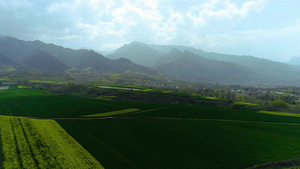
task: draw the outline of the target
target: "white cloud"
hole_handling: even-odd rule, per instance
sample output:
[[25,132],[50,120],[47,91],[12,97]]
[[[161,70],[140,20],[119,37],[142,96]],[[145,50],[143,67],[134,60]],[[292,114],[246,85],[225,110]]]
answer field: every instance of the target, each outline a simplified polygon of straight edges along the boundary
[[[272,17],[274,12],[280,12],[278,8],[269,10],[277,4],[286,4],[278,1],[260,0],[178,0],[85,0],[66,0],[62,1],[58,0],[47,1],[33,0],[9,0],[11,1],[0,0],[0,22],[5,23],[0,26],[0,33],[20,38],[31,39],[38,39],[78,48],[85,47],[104,50],[109,50],[115,47],[120,47],[123,43],[127,43],[131,41],[140,41],[145,43],[158,44],[175,44],[191,46],[204,49],[210,51],[227,48],[231,50],[235,51],[240,44],[256,45],[255,41],[277,40],[277,39],[288,41],[282,38],[296,39],[300,39],[300,26],[292,25],[290,19],[291,15],[284,13],[284,17]],[[297,3],[293,0],[287,0],[293,4]],[[282,18],[290,21],[282,23]],[[276,22],[281,24],[276,24],[277,27],[271,27]],[[294,11],[294,16],[300,16]],[[257,18],[261,15],[265,17]]]
[[[206,47],[211,49],[221,47],[233,47],[239,43],[244,42],[258,42],[263,40],[270,39],[286,37],[298,35],[297,37],[300,37],[300,25],[296,25],[296,26],[287,27],[276,30],[263,30],[259,29],[257,30],[235,31],[231,31],[226,33],[212,34],[206,35],[201,37],[197,37],[197,41],[198,45],[205,45]],[[190,39],[196,39],[192,37],[191,36],[187,38]],[[201,41],[198,39],[202,39]],[[195,44],[192,45],[196,45],[196,42]]]
[[134,2],[127,0],[123,0],[124,4],[122,6],[111,11],[112,14],[118,22],[123,23],[130,23],[134,22],[134,20],[138,21],[142,21],[159,22],[164,18],[157,9],[157,5],[154,5],[157,3],[150,1],[141,1],[139,0]]
[[219,2],[222,2],[222,0],[211,0],[201,5],[201,8],[206,9],[214,9]]
[[220,0],[212,0],[198,7],[193,7],[192,10],[187,12],[187,18],[188,18],[193,21],[195,25],[201,25],[205,24],[208,20],[212,18],[223,19],[231,19],[235,17],[243,18],[247,16],[249,12],[259,12],[265,8],[265,6],[268,2],[268,0],[253,0],[245,2],[244,2],[240,8],[236,5],[238,4],[233,3],[229,0],[222,1]]
[[170,16],[169,17],[166,21],[161,23],[152,25],[151,29],[155,31],[156,33],[155,37],[157,41],[158,41],[162,44],[167,44],[168,42],[173,40],[177,38],[178,28],[183,22],[184,19],[182,14],[178,12],[172,11],[174,10],[169,10],[168,12]]
[[249,41],[261,39],[272,38],[280,37],[284,36],[288,36],[292,35],[293,36],[298,35],[299,37],[300,33],[300,25],[295,25],[293,26],[285,27],[275,30],[261,30],[263,29],[256,30],[238,31],[233,31],[228,33],[228,37],[232,37],[229,39],[242,40],[247,40]]
[[102,45],[101,46],[99,50],[104,51],[109,51],[114,50],[124,45],[124,43],[105,43]]
[[83,37],[82,39],[82,36],[76,35],[67,35],[65,36],[59,37],[59,39],[64,40],[70,40],[79,42],[82,41]]
[[0,3],[0,4],[6,8],[19,8],[30,7],[31,5],[31,3],[26,0],[13,1],[13,0],[8,1],[4,0],[1,0]]
[[89,1],[94,9],[100,10],[99,9],[101,8],[110,9],[117,4],[116,3],[114,0],[89,0]]

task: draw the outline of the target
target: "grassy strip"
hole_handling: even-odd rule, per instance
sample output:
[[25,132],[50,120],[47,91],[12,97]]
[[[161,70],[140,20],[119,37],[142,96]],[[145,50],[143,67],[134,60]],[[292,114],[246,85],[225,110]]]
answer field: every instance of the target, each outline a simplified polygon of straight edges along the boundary
[[272,115],[285,116],[296,117],[300,117],[300,114],[292,113],[283,112],[279,112],[265,111],[259,111],[259,113],[268,114]]
[[146,92],[150,91],[154,91],[156,89],[142,89],[144,90],[140,90]]
[[94,114],[81,116],[82,117],[103,117],[117,115],[128,113],[139,111],[141,110],[139,109],[131,108],[133,109],[127,109],[114,111],[103,113]]
[[58,162],[65,168],[91,168],[95,169],[99,168],[99,169],[103,168],[99,162],[88,152],[74,139],[63,129],[53,120],[41,120],[31,119],[32,123],[37,129],[50,148],[52,153],[54,154]]
[[24,85],[18,85],[18,88],[30,88],[32,87],[28,87]]
[[47,81],[33,80],[28,80],[29,82],[36,83],[57,83],[53,81]]
[[213,100],[217,100],[219,98],[215,97],[205,97],[206,99]]
[[232,104],[236,105],[247,106],[247,107],[252,106],[259,106],[259,104],[250,103],[244,102],[235,102]]

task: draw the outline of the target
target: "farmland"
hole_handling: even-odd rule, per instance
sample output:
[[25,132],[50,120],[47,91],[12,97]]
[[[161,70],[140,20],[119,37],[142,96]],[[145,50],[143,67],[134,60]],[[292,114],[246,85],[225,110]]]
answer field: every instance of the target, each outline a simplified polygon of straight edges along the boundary
[[126,102],[106,100],[93,99],[73,97],[69,96],[58,95],[47,93],[37,89],[25,88],[19,88],[15,85],[11,85],[11,87],[7,90],[0,90],[0,110],[2,115],[23,116],[31,117],[54,118],[80,117],[81,116],[102,113],[110,112],[119,110],[135,108],[138,109],[150,109],[162,106],[160,104],[144,103],[136,104],[133,102]]
[[0,157],[4,161],[2,165],[5,169],[14,166],[32,168],[47,168],[44,166],[53,166],[49,168],[75,168],[71,165],[76,165],[76,168],[100,167],[109,168],[200,168],[240,168],[245,168],[266,163],[296,158],[300,158],[300,118],[289,114],[263,113],[252,110],[230,108],[225,106],[221,107],[201,104],[178,104],[108,100],[66,96],[47,93],[37,89],[29,88],[20,88],[16,85],[11,85],[7,90],[0,90],[0,99],[1,141],[2,149]]
[[4,116],[0,116],[0,129],[2,150],[1,155],[4,162],[2,164],[4,168],[26,168],[30,169],[35,168],[103,168],[99,162],[95,159],[63,129],[53,120],[42,120],[22,118]]
[[256,164],[292,158],[299,157],[300,149],[299,125],[273,124],[265,124],[249,122],[236,122],[195,120],[149,119],[117,119],[113,120],[73,121],[58,121],[60,125],[90,152],[95,158],[99,160],[104,167],[109,168],[197,168],[207,168],[245,168]]
[[81,116],[84,117],[100,117],[111,116],[123,114],[135,112],[140,110],[138,109],[123,109],[125,110],[121,110],[109,112],[96,114]]

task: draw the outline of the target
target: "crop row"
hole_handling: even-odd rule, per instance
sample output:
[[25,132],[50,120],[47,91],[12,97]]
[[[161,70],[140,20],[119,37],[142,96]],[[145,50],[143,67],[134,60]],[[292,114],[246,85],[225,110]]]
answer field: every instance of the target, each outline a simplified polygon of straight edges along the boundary
[[4,116],[0,116],[0,129],[2,152],[4,157],[3,168],[103,168],[99,162],[90,154],[75,140],[53,120],[42,120],[22,118]]

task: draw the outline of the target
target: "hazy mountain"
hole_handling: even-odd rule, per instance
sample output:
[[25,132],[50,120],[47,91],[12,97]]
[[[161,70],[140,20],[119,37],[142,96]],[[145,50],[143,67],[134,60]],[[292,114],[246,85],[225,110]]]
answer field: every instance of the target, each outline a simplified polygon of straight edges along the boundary
[[41,50],[38,50],[30,54],[22,60],[22,64],[23,64],[29,68],[31,68],[41,70],[47,72],[63,72],[70,68],[70,67],[66,65],[53,56],[52,56],[46,52],[45,52]]
[[[85,59],[85,55],[90,51],[84,49],[80,50],[75,50],[68,48],[61,47],[54,44],[47,44],[38,40],[32,41],[25,41],[10,37],[7,37],[1,40],[0,41],[0,51],[8,57],[17,62],[20,62],[22,59],[35,51],[40,50],[44,51],[53,56],[67,65],[71,67],[75,67],[81,62]],[[102,55],[99,54],[101,58]]]
[[[94,71],[98,71],[98,73],[106,72],[117,73],[121,73],[127,71],[146,73],[156,73],[156,71],[152,69],[141,66],[131,62],[132,61],[122,59],[114,60],[107,58],[102,55],[91,50],[75,50],[68,48],[66,48],[52,44],[47,44],[42,42],[38,40],[34,41],[25,41],[10,37],[5,38],[0,40],[0,52],[12,60],[18,63],[22,64],[46,71],[50,71],[50,69],[55,68],[55,64],[57,64],[57,70],[64,71],[66,67],[74,67],[78,69],[90,68]],[[46,61],[50,65],[45,65]]]
[[64,63],[71,67],[75,67],[80,63],[83,58],[84,60],[85,54],[89,51],[85,49],[79,50],[75,50],[68,48],[61,47],[54,44],[47,44],[38,40],[34,41],[28,41],[27,43],[31,48],[38,49],[45,51],[58,59]]
[[[222,61],[227,62],[231,62],[247,67],[252,73],[253,71],[256,73],[263,74],[269,77],[269,79],[277,79],[275,78],[284,79],[300,79],[299,74],[299,68],[294,67],[284,63],[272,61],[271,60],[259,58],[251,56],[244,56],[232,55],[222,54],[210,52],[206,52],[202,50],[189,47],[179,46],[152,45],[149,45],[154,49],[155,49],[159,52],[163,52],[172,51],[171,47],[176,47],[179,51],[186,50],[187,50],[195,54],[211,60]],[[159,65],[167,63],[173,61],[178,58],[178,55],[173,55],[167,54],[167,55],[158,60],[154,65],[154,67],[158,67]]]
[[9,65],[16,66],[17,64],[11,60],[9,59],[4,55],[0,53],[0,65]]
[[230,83],[230,82],[239,83],[266,83],[287,84],[300,83],[300,71],[297,67],[283,63],[271,61],[271,60],[257,58],[252,56],[239,56],[205,52],[205,51],[189,47],[179,46],[151,45],[135,42],[123,46],[117,50],[111,55],[108,56],[111,58],[122,58],[113,60],[106,57],[92,50],[75,50],[58,46],[54,44],[47,44],[40,41],[26,41],[20,40],[10,37],[5,37],[0,40],[0,53],[5,56],[1,56],[0,61],[21,64],[45,71],[50,71],[53,69],[64,72],[67,68],[72,67],[79,69],[83,69],[88,68],[95,73],[101,73],[105,72],[114,73],[121,73],[127,71],[155,74],[155,70],[136,64],[137,63],[157,68],[157,70],[169,75],[182,79],[191,81],[216,82],[216,81]]
[[116,51],[114,50],[110,51],[94,51],[104,56],[107,56],[112,54]]
[[242,66],[238,65],[238,64],[226,62],[211,60],[202,57],[194,54],[188,51],[182,52],[174,48],[165,58],[177,58],[172,61],[161,65],[157,67],[157,70],[164,73],[180,79],[195,82],[209,82],[238,83],[247,82],[257,76],[257,77],[261,76],[257,73],[251,72]]
[[20,59],[21,59],[28,55],[34,51],[26,42],[26,41],[19,40],[11,37],[6,37],[2,39],[0,39],[0,53],[4,54],[7,57],[15,62],[17,62],[18,63]]
[[161,65],[172,62],[173,61],[181,57],[182,57],[183,54],[179,49],[175,48],[173,49],[167,54],[157,61],[156,62],[153,66],[155,68],[156,68]]
[[296,68],[284,63],[272,61],[271,60],[259,58],[251,56],[244,56],[234,55],[222,54],[211,52],[206,52],[200,49],[196,49],[191,47],[181,46],[155,45],[148,45],[141,43],[134,42],[120,48],[113,54],[108,57],[114,58],[118,58],[122,57],[127,58],[131,60],[136,63],[141,64],[145,66],[156,68],[163,64],[171,62],[177,59],[179,55],[170,54],[174,48],[178,51],[182,52],[185,51],[189,51],[195,54],[211,60],[221,61],[228,62],[232,62],[240,65],[245,66],[251,70],[258,72],[274,78],[278,77],[293,78],[298,78],[298,73],[300,72]]
[[210,53],[199,51],[195,54],[214,60],[229,62],[233,62],[241,65],[246,66],[264,74],[271,76],[277,77],[284,76],[295,76],[298,74],[295,74],[296,69],[287,64],[279,62],[277,62],[266,59],[259,58],[251,56],[245,56],[231,55],[215,53],[210,52]]
[[96,71],[114,73],[122,73],[126,71],[140,72],[145,73],[157,73],[154,70],[143,66],[138,65],[134,63],[127,59],[122,58],[114,60],[112,60],[101,55],[93,51],[81,51],[84,52],[85,57],[80,59],[82,60],[74,66],[80,69],[81,69],[89,67]]
[[300,56],[296,56],[292,57],[289,61],[285,62],[288,64],[295,65],[300,65]]
[[191,47],[176,45],[150,45],[148,46],[160,53],[165,54],[163,55],[170,53],[173,49],[177,49],[182,52],[186,51],[186,50],[191,52],[195,54],[198,54],[200,52],[204,52],[203,50],[199,49],[198,49]]
[[119,72],[123,72],[127,70],[134,72],[141,72],[149,74],[154,74],[158,72],[153,69],[136,64],[129,60],[130,59],[124,58],[120,58],[118,59],[113,61],[114,63],[114,70],[119,70]]
[[149,46],[145,44],[137,42],[133,42],[129,44],[127,44],[125,45],[116,50],[113,54],[107,56],[107,57],[112,59],[125,58],[129,59],[133,62],[144,66],[151,67],[161,56],[162,58],[162,54],[153,49]]

